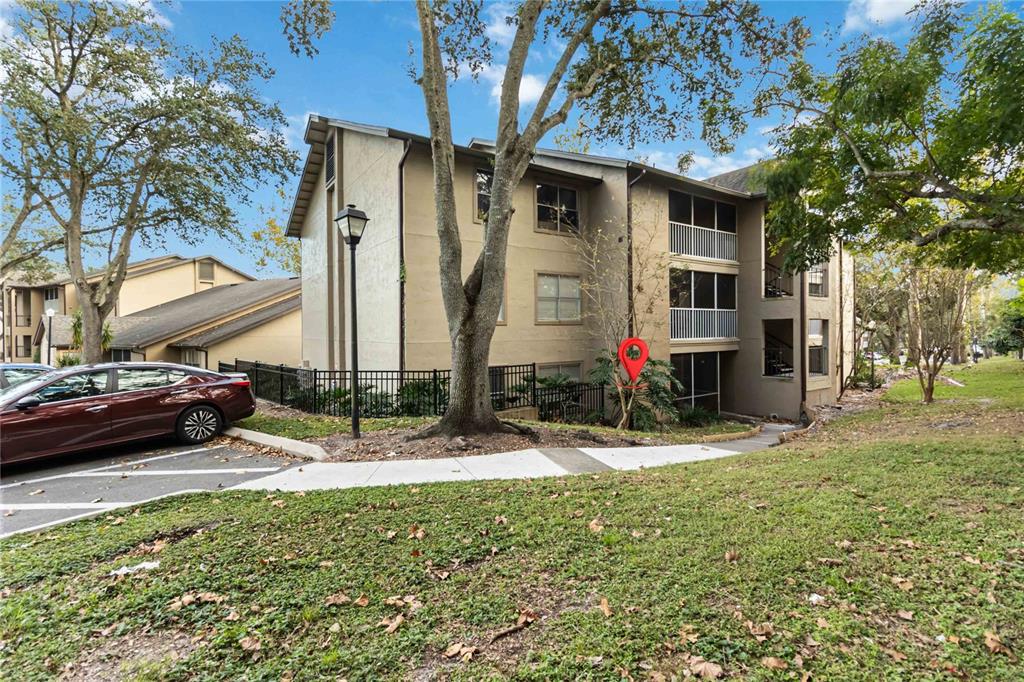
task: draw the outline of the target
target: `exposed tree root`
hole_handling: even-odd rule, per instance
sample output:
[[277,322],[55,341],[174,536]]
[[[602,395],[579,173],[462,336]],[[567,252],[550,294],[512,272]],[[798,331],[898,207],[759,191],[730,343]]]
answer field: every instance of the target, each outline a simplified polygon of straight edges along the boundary
[[500,433],[508,433],[526,436],[532,440],[539,441],[541,436],[533,429],[524,425],[495,418],[491,424],[485,426],[481,425],[474,428],[461,428],[455,425],[447,424],[442,420],[417,432],[406,437],[405,441],[412,441],[436,437],[444,437],[449,440],[461,436],[467,437]]

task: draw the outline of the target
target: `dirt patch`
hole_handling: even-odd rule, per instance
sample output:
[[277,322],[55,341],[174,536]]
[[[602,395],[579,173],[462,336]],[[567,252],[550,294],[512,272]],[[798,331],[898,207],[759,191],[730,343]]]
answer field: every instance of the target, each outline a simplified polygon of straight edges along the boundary
[[187,657],[197,648],[188,634],[180,631],[159,631],[147,633],[133,633],[108,640],[98,647],[83,653],[76,661],[67,665],[59,678],[62,682],[107,682],[134,679],[142,673],[164,671],[178,661]]
[[826,423],[840,417],[859,413],[875,409],[879,406],[884,389],[877,389],[873,391],[862,389],[848,389],[837,404],[815,407],[815,422],[820,423]]
[[664,445],[670,443],[653,438],[639,438],[599,433],[585,429],[560,429],[534,427],[536,438],[518,434],[493,434],[485,436],[448,439],[444,437],[437,437],[409,440],[410,436],[415,435],[425,427],[364,433],[358,441],[345,434],[337,434],[312,441],[322,446],[330,455],[328,461],[338,462],[357,461],[376,461],[392,459],[429,459],[498,453],[534,448],[624,447],[635,446]]
[[256,413],[262,415],[270,417],[291,418],[302,418],[309,417],[310,413],[306,412],[282,405],[267,400],[256,398]]

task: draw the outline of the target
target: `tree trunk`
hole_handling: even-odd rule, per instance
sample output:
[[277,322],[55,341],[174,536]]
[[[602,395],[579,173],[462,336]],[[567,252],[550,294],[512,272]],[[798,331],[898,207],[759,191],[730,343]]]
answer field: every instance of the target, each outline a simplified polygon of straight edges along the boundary
[[929,404],[933,402],[935,380],[935,376],[932,372],[931,368],[929,368],[926,380],[923,385],[922,390],[923,395],[922,402],[926,404]]
[[80,307],[82,315],[82,338],[81,361],[86,364],[103,362],[103,327],[105,316],[89,298],[83,298],[79,293]]

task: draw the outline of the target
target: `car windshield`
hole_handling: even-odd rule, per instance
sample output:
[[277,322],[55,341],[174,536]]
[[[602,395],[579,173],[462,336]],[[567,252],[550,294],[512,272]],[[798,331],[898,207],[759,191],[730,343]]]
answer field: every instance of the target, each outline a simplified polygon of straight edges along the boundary
[[0,403],[5,402],[14,395],[29,394],[53,378],[55,371],[46,371],[33,377],[11,385],[6,388],[0,389]]

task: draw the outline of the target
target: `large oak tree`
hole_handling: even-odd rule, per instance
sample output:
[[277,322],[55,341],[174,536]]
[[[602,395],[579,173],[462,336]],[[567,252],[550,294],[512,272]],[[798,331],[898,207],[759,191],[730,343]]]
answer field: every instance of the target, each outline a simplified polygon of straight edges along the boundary
[[[768,90],[758,77],[767,74],[778,60],[801,52],[806,33],[797,19],[782,26],[762,15],[756,3],[739,0],[714,0],[699,3],[632,0],[522,0],[510,5],[504,32],[510,36],[505,54],[498,54],[488,34],[483,2],[476,0],[418,0],[416,7],[420,32],[419,63],[412,72],[423,93],[432,147],[436,226],[440,244],[440,279],[451,344],[451,381],[449,409],[431,432],[449,435],[488,432],[511,428],[498,420],[492,409],[487,373],[489,349],[501,303],[514,190],[523,178],[538,142],[576,114],[585,139],[618,142],[630,147],[648,140],[671,140],[688,135],[695,126],[713,151],[728,151],[730,138],[745,125],[735,97],[749,77],[755,105],[764,103]],[[492,187],[482,246],[467,277],[462,276],[463,253],[456,213],[453,179],[455,163],[448,89],[453,79],[479,73],[486,68],[503,70],[496,128]],[[292,0],[281,15],[293,50],[314,54],[313,42],[330,28],[334,15],[326,1]],[[528,111],[521,106],[519,95],[527,61],[542,50],[555,53],[536,104]]]
[[[103,322],[114,308],[134,242],[155,246],[171,235],[194,244],[211,234],[238,235],[235,206],[246,201],[255,183],[274,178],[283,181],[294,166],[294,155],[283,141],[284,114],[259,94],[256,85],[273,75],[261,56],[249,50],[239,36],[216,42],[205,52],[172,43],[166,24],[147,3],[108,0],[60,2],[25,0],[16,7],[12,33],[0,42],[4,127],[2,166],[5,177],[17,186],[23,220],[12,224],[3,245],[29,244],[23,251],[62,245],[82,313],[83,361],[101,360]],[[86,264],[90,254],[101,256],[106,265],[91,273]],[[32,234],[18,234],[31,225]]]
[[883,37],[844,46],[835,73],[819,73],[803,62],[793,68],[787,91],[775,104],[796,115],[792,125],[781,128],[778,159],[769,165],[765,176],[770,205],[768,228],[787,252],[791,268],[802,269],[828,258],[837,239],[874,248],[907,243],[939,256],[948,265],[1010,272],[1024,267],[1024,20],[1017,12],[996,3],[968,13],[952,3],[923,3],[915,13],[915,33],[903,47]]

